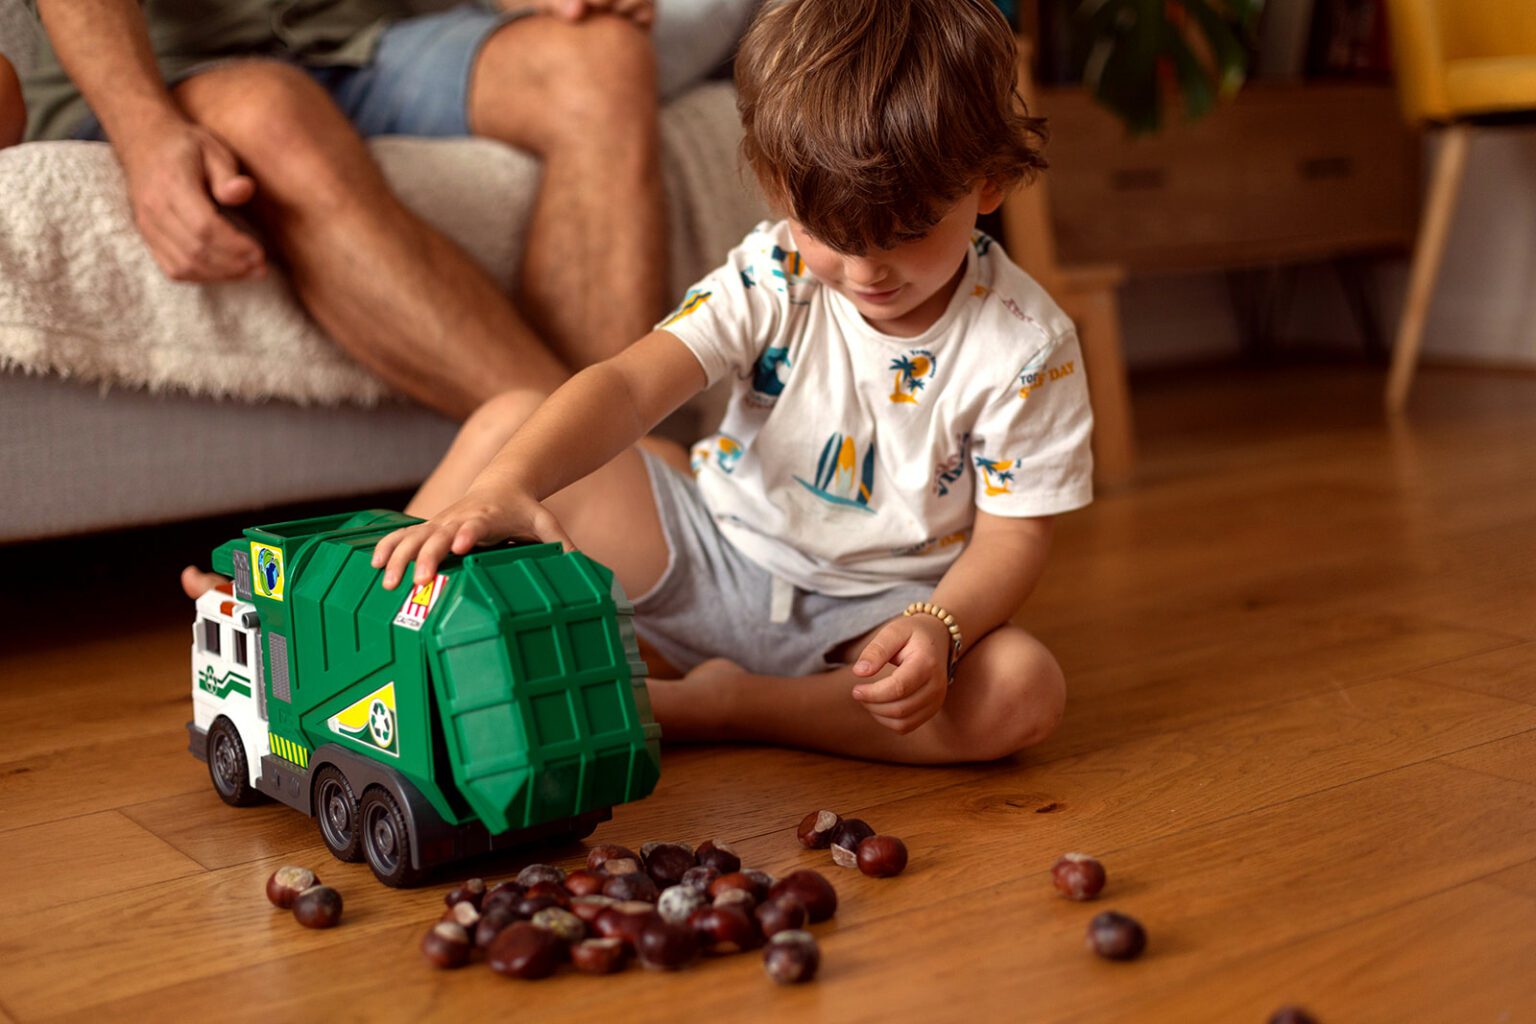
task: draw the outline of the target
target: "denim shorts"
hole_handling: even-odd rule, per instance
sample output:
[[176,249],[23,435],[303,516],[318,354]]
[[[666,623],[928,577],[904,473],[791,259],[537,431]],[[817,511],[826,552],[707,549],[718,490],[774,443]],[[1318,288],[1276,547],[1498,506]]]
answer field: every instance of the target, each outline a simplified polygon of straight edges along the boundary
[[728,657],[756,675],[805,676],[838,666],[830,657],[839,647],[899,615],[910,602],[931,599],[933,583],[905,582],[877,594],[840,598],[794,588],[779,615],[774,615],[775,591],[787,586],[740,552],[720,532],[693,479],[642,448],[659,517],[668,547],[668,564],[660,579],[648,592],[634,599],[636,633],[676,668],[687,671],[710,657]]
[[[383,31],[370,63],[363,66],[299,66],[325,89],[362,136],[401,135],[436,137],[469,136],[468,103],[471,78],[480,52],[488,38],[504,24],[534,12],[528,11],[497,13],[471,6],[465,6],[438,13],[412,17],[389,25]],[[105,137],[94,115],[87,117],[72,134],[76,139],[101,141]],[[173,86],[198,74],[232,63],[221,59],[198,66],[168,84]]]

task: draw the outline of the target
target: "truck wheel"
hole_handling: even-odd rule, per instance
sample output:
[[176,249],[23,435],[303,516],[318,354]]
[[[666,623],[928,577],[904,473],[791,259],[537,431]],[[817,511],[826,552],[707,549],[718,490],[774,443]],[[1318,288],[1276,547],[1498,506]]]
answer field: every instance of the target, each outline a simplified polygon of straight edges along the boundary
[[314,796],[313,802],[315,818],[323,840],[334,857],[345,862],[355,862],[363,859],[358,823],[360,810],[356,796],[343,773],[333,765],[325,765],[316,773],[313,790]]
[[385,790],[376,786],[365,791],[360,806],[360,819],[362,826],[362,845],[368,863],[380,881],[392,887],[405,887],[417,883],[426,873],[411,865],[409,824],[395,799]]
[[207,762],[211,780],[216,791],[223,801],[233,806],[248,806],[261,801],[261,794],[251,786],[246,755],[238,730],[230,720],[221,716],[210,727],[207,738]]

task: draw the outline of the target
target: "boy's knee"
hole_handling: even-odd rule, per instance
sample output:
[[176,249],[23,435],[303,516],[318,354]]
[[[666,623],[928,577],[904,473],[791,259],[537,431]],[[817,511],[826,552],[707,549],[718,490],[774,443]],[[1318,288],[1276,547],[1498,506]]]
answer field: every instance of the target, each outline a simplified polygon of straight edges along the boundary
[[986,713],[981,716],[983,734],[974,738],[976,752],[983,759],[991,760],[1006,757],[1042,742],[1054,734],[1063,717],[1066,699],[1065,676],[1059,664],[1047,648],[1020,628],[1007,626],[986,641],[992,645],[982,667],[991,693]]

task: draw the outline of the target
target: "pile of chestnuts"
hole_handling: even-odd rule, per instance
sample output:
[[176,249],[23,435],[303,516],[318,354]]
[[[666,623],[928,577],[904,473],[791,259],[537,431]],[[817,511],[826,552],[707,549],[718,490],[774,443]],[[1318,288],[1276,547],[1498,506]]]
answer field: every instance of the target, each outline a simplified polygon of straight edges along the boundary
[[[1106,911],[1095,916],[1089,923],[1085,943],[1088,949],[1107,959],[1118,960],[1132,960],[1140,956],[1146,946],[1146,932],[1135,919],[1116,911]],[[1102,890],[1108,877],[1100,861],[1087,854],[1071,852],[1061,856],[1052,868],[1052,879],[1056,889],[1067,898],[1080,901],[1093,900]]]
[[340,923],[342,911],[342,898],[335,889],[321,884],[313,871],[307,868],[289,865],[281,867],[270,876],[266,885],[266,897],[276,907],[291,910],[295,919],[303,926],[316,929],[330,928]]
[[764,971],[780,983],[805,982],[815,975],[821,957],[815,939],[804,927],[835,915],[838,895],[830,882],[816,871],[798,870],[781,879],[744,867],[738,854],[726,842],[710,840],[694,848],[679,843],[647,842],[638,852],[608,843],[590,848],[585,866],[568,872],[551,864],[529,864],[513,879],[489,887],[480,878],[464,882],[445,894],[445,914],[421,940],[422,955],[434,966],[447,969],[466,965],[478,954],[492,970],[510,977],[530,980],[548,977],[568,962],[577,972],[599,975],[623,970],[632,960],[654,970],[682,970],[703,957],[763,948]]
[[890,877],[901,873],[907,865],[908,853],[903,841],[893,836],[879,834],[861,818],[844,818],[829,810],[819,810],[806,815],[797,829],[797,837],[801,845],[808,849],[829,849],[834,862],[841,867],[850,868],[856,867],[864,874],[873,877]]

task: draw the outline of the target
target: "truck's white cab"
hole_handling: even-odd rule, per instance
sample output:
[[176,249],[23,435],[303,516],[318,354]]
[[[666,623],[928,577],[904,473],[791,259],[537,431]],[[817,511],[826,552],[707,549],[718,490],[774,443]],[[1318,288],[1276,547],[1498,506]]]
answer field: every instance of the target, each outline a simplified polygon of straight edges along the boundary
[[259,644],[260,632],[254,605],[234,597],[231,585],[226,583],[208,591],[196,601],[197,617],[193,627],[192,666],[193,725],[205,736],[219,717],[228,718],[238,732],[250,784],[253,788],[260,776],[261,759],[270,752],[270,739],[266,725]]

